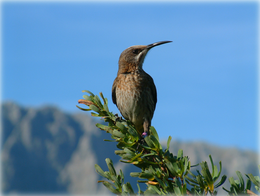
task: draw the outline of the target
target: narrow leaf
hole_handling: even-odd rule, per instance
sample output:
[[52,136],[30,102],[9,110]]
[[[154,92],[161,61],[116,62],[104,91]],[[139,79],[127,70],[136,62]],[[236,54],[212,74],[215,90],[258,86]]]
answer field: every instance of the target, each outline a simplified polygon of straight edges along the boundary
[[219,183],[218,183],[213,187],[218,188],[219,187],[226,181],[227,177],[226,175],[223,175]]
[[121,193],[116,189],[114,188],[113,184],[110,183],[106,181],[104,181],[103,184],[113,193],[118,195]]
[[88,93],[92,96],[93,96],[95,95],[91,92],[87,90],[83,90],[82,92],[84,92]]
[[240,172],[238,171],[236,171],[236,173],[239,179],[240,183],[241,187],[240,185],[241,190],[244,190],[245,186],[244,184],[244,180]]
[[142,173],[138,172],[131,172],[130,175],[132,177],[140,177],[138,176]]
[[112,135],[113,135],[120,138],[124,138],[125,136],[126,135],[121,132],[117,130],[113,130]]
[[106,158],[105,160],[107,164],[109,171],[112,176],[116,176],[116,172],[114,167],[113,164],[112,160],[110,158]]
[[177,196],[181,196],[182,195],[180,190],[179,187],[174,187],[174,192]]
[[170,146],[170,142],[172,138],[173,137],[169,136],[167,142],[167,151],[169,151]]
[[179,159],[183,157],[183,151],[184,150],[180,149],[179,148],[177,158]]
[[128,181],[127,183],[123,185],[123,188],[128,194],[133,195],[134,193],[133,189],[130,183]]
[[214,163],[211,155],[209,155],[210,160],[212,168],[212,176],[214,176]]
[[93,101],[92,97],[91,97],[87,95],[83,95],[83,98],[89,101],[93,102]]
[[260,182],[257,180],[256,179],[252,174],[248,174],[249,179],[258,187],[260,187]]
[[97,173],[102,176],[106,178],[108,177],[105,173],[101,168],[99,165],[95,164],[95,168]]
[[148,137],[145,137],[145,140],[148,146],[152,148],[155,148],[154,143],[152,141],[150,136],[146,136]]
[[159,137],[157,132],[155,128],[152,126],[151,125],[150,129],[152,133],[152,134],[159,142]]
[[250,179],[247,179],[246,184],[246,188],[247,190],[251,190],[251,183]]
[[107,103],[106,99],[104,97],[102,92],[98,93],[100,94],[100,96],[102,99],[104,103],[105,106]]
[[143,179],[153,180],[154,178],[153,174],[149,173],[141,173],[139,176],[139,178],[145,178]]
[[86,111],[91,111],[91,109],[89,109],[83,108],[77,105],[75,106],[81,110]]

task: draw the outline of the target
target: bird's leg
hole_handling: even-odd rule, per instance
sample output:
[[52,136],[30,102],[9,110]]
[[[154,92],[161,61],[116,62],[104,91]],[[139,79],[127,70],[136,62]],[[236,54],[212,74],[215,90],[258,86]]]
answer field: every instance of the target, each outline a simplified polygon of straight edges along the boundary
[[148,133],[150,125],[149,121],[146,119],[144,119],[143,127],[144,131],[141,135],[141,139],[140,137],[138,146],[139,148],[139,144],[144,144],[145,140],[145,137],[148,136]]
[[144,121],[143,125],[144,131],[142,134],[142,137],[145,138],[148,134],[149,129],[150,125],[149,121],[145,118]]

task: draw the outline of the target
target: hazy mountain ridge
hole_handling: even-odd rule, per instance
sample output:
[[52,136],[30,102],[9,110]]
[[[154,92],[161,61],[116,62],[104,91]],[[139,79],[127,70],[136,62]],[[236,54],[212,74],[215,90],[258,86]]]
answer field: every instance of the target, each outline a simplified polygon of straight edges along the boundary
[[[107,142],[103,142],[103,138],[110,139],[109,134],[96,128],[95,124],[98,120],[94,121],[91,117],[81,112],[75,114],[65,113],[54,107],[28,108],[19,106],[11,102],[2,104],[2,123],[3,127],[2,136],[2,185],[4,193],[63,193],[80,194],[109,193],[103,185],[96,182],[102,178],[95,173],[94,164],[99,164],[105,171],[107,168],[104,159],[108,157],[112,159],[117,168],[124,168],[124,172],[126,176],[126,181],[130,181],[136,187],[136,179],[129,177],[129,172],[137,169],[126,165],[119,162],[119,157],[114,154],[115,147],[115,143]],[[258,176],[257,161],[257,154],[253,152],[221,148],[204,143],[191,142],[187,143],[176,141],[171,141],[171,153],[177,153],[179,148],[184,149],[184,154],[189,156],[192,164],[198,163],[202,161],[208,161],[208,155],[211,154],[216,165],[221,160],[224,168],[222,174],[235,177],[235,171],[238,170],[244,173],[251,173]],[[166,141],[161,142],[166,144]]]

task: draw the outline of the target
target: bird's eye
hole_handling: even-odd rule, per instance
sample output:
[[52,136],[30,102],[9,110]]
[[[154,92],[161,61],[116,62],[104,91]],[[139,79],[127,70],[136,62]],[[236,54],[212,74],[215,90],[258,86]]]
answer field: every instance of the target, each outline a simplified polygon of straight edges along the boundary
[[135,49],[132,51],[134,54],[137,54],[141,51],[139,49]]

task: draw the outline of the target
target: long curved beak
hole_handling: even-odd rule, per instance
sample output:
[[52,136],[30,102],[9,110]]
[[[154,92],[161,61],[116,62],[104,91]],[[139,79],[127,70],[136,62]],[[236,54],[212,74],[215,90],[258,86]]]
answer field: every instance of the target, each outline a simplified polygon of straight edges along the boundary
[[150,49],[156,46],[160,45],[171,42],[173,41],[159,41],[161,42],[157,42],[152,44],[147,45],[147,49]]

